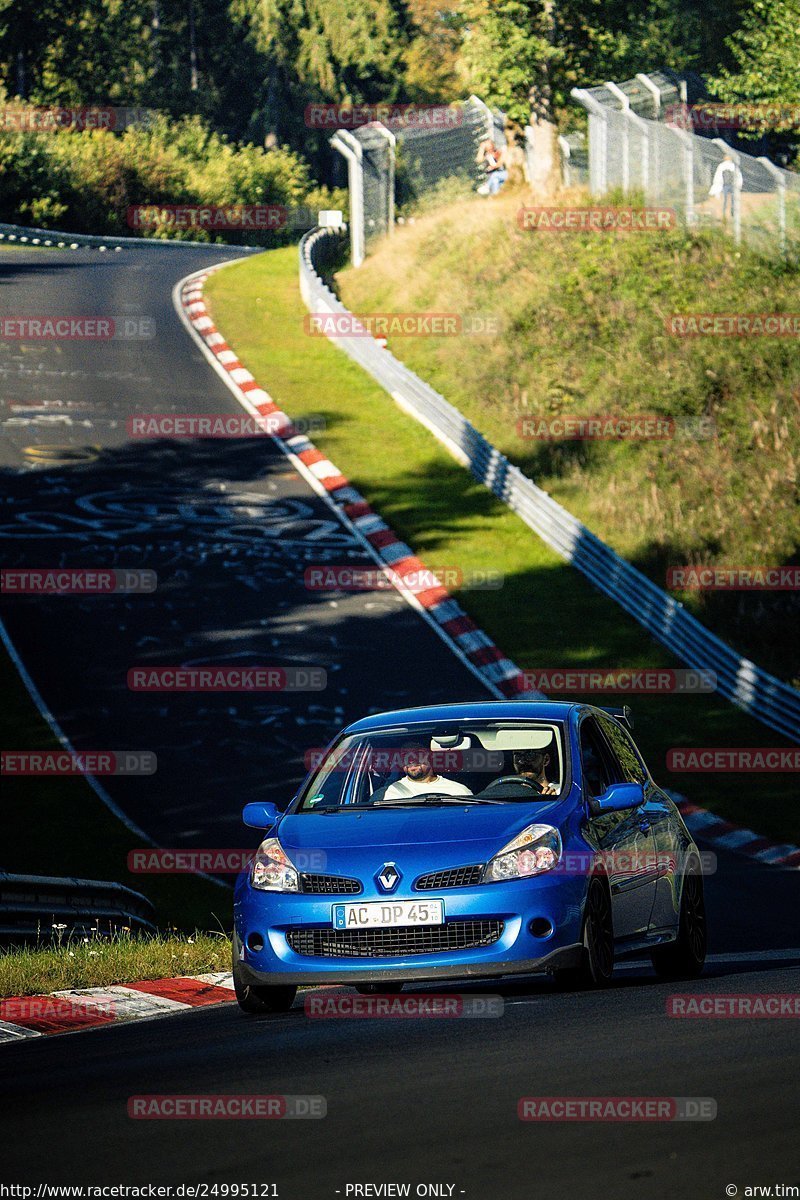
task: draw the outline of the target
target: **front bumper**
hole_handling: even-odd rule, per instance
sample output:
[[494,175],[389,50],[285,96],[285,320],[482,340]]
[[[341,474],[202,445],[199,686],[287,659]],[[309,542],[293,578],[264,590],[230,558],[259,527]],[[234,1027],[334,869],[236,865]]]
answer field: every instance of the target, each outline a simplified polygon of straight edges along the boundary
[[[251,887],[246,876],[240,877],[235,900],[235,952],[241,979],[254,985],[348,983],[413,980],[472,979],[547,972],[581,963],[581,927],[585,880],[543,875],[535,878],[427,893],[427,898],[444,900],[445,923],[462,920],[502,920],[503,934],[492,945],[392,957],[308,956],[292,950],[286,936],[290,929],[333,929],[332,907],[334,903],[386,900],[385,896],[366,894],[358,896],[326,896],[261,892]],[[423,899],[419,892],[403,891],[391,899]]]

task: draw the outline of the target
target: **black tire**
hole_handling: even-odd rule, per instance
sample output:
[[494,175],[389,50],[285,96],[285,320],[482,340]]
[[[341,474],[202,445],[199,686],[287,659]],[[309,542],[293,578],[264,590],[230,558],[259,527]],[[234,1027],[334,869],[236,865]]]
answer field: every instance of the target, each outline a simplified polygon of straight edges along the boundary
[[614,968],[614,946],[613,917],[609,887],[605,880],[595,875],[590,882],[585,905],[582,942],[582,961],[579,967],[561,969],[555,972],[555,983],[561,990],[574,990],[606,986],[611,980]]
[[232,972],[235,994],[241,1010],[248,1015],[271,1014],[287,1012],[291,1008],[297,993],[296,985],[257,986],[250,984],[242,978],[241,969],[238,959],[238,945],[234,937]]
[[390,994],[398,994],[403,991],[403,982],[373,982],[371,983],[356,984],[355,989],[358,993],[363,995]]
[[652,964],[659,977],[672,980],[697,978],[702,972],[707,952],[707,925],[702,874],[698,871],[686,875],[682,894],[678,933],[676,941],[653,951],[651,955]]

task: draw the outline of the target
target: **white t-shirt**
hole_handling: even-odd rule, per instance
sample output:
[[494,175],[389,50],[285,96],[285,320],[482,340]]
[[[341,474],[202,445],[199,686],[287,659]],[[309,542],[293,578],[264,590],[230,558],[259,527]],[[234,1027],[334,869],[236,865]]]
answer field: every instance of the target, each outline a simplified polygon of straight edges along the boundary
[[417,796],[427,793],[436,793],[452,795],[472,795],[469,788],[453,780],[438,776],[429,781],[416,781],[404,776],[387,788],[383,798],[388,799]]

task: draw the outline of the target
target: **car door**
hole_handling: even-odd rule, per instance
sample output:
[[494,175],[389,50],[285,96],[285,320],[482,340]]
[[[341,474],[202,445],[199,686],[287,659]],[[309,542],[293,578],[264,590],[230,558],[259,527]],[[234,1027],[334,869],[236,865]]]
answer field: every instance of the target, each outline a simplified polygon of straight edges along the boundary
[[648,922],[650,930],[672,928],[676,921],[675,874],[681,861],[682,848],[674,815],[667,799],[653,782],[632,737],[620,723],[606,714],[599,714],[598,720],[624,772],[627,781],[642,785],[644,792],[644,803],[639,811],[642,819],[640,828],[647,831],[651,840],[650,860],[643,867],[643,882],[652,893],[652,905]]
[[[654,857],[654,843],[643,804],[631,809],[588,817],[591,835],[603,857],[611,888],[615,937],[621,939],[647,935],[652,907],[654,880],[645,867]],[[584,794],[586,802],[599,798],[612,783],[630,782],[608,736],[602,731],[599,721],[601,715],[587,714],[581,721],[579,733]]]

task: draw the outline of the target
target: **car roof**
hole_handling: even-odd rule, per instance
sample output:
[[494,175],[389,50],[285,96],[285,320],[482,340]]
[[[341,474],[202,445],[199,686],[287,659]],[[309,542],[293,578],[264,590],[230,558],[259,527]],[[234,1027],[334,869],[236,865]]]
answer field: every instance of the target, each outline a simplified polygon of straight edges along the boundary
[[517,700],[513,701],[487,701],[452,703],[395,710],[370,715],[351,724],[344,730],[346,734],[374,732],[385,728],[451,720],[486,720],[519,719],[565,721],[572,710],[581,706],[572,701],[560,702],[533,700]]

